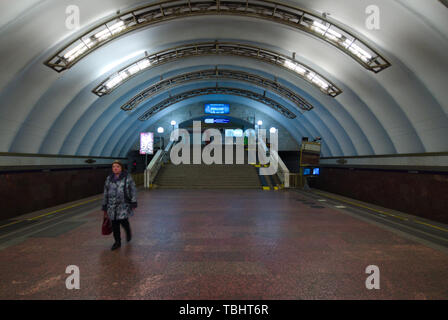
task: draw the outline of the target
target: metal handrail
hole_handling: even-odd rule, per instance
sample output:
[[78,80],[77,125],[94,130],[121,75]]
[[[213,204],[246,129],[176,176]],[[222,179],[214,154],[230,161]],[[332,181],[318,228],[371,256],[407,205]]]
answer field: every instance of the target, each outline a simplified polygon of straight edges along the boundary
[[170,143],[168,144],[164,150],[159,149],[145,170],[144,175],[144,188],[149,189],[156,177],[163,163],[165,163],[172,147],[174,145],[175,141],[170,141]]
[[264,141],[264,140],[259,138],[258,141],[259,145],[263,148],[265,152],[269,150],[269,157],[270,163],[275,162],[277,162],[277,171],[276,173],[278,177],[284,186],[284,188],[289,188],[290,186],[290,172],[286,165],[284,163],[276,150],[268,149]]
[[290,184],[289,182],[290,182],[289,176],[290,174],[289,170],[282,160],[281,158],[275,150],[271,150],[269,155],[274,157],[278,163],[278,168],[277,175],[283,184],[285,188],[289,188]]

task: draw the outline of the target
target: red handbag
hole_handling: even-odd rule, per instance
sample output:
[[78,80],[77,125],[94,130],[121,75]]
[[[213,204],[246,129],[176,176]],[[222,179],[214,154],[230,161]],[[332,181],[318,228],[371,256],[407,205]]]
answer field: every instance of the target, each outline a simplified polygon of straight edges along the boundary
[[102,235],[108,235],[112,233],[112,225],[111,221],[107,215],[104,215],[102,227]]

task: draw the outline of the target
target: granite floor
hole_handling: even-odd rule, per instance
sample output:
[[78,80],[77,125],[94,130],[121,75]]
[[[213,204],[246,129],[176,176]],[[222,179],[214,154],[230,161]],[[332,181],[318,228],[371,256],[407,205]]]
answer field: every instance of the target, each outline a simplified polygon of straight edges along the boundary
[[[98,210],[80,218],[72,217],[63,223],[58,229],[35,234],[24,241],[0,250],[0,299],[289,299],[448,299],[448,255],[370,223],[355,218],[338,210],[323,206],[302,194],[290,191],[232,190],[154,190],[140,192],[138,198],[139,206],[130,221],[134,237],[129,244],[124,239],[121,249],[112,252],[110,248],[113,242],[112,236],[101,236],[102,211]],[[377,265],[380,271],[380,290],[367,290],[365,283],[367,278],[366,269],[368,265]],[[70,265],[78,265],[80,273],[80,290],[66,289],[66,268]]]

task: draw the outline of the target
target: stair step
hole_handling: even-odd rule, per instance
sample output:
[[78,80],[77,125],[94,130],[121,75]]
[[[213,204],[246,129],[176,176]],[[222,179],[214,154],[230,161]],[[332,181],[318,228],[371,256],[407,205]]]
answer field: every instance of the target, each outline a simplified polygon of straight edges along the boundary
[[261,189],[261,185],[257,170],[253,165],[247,163],[243,164],[202,164],[181,164],[177,165],[171,164],[165,164],[161,169],[154,182],[153,187],[161,189]]

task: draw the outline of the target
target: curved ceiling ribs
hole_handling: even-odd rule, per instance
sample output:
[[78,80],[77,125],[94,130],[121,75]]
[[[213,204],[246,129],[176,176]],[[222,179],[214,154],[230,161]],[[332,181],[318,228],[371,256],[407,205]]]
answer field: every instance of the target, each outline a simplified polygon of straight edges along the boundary
[[207,42],[195,43],[179,46],[161,51],[147,56],[132,63],[119,70],[104,80],[91,91],[100,97],[110,93],[124,83],[140,73],[153,67],[159,66],[166,63],[193,56],[221,55],[234,56],[256,59],[284,68],[315,86],[321,91],[329,96],[335,97],[343,91],[325,77],[306,65],[279,53],[259,47],[235,42]]
[[[138,26],[134,26],[128,21],[122,19],[126,14],[121,15],[117,20],[111,19],[102,26],[103,30],[99,31],[100,26],[87,32],[83,36],[89,36],[88,40],[81,38],[82,43],[71,49],[67,46],[71,50],[62,56],[64,61],[70,63],[65,67],[70,67],[90,52],[121,35],[136,29],[162,21],[191,15],[212,14],[236,14],[241,15],[241,4],[245,7],[243,15],[251,17],[257,17],[292,26],[312,34],[337,47],[349,55],[368,70],[378,72],[390,65],[387,61],[368,46],[354,37],[349,33],[324,19],[305,11],[299,12],[300,18],[296,21],[285,12],[297,10],[297,8],[270,1],[247,1],[243,2],[233,1],[220,1],[216,2],[204,1],[188,2],[190,9],[190,15],[187,11],[177,10],[182,1],[165,1],[158,3],[159,8],[155,9],[153,5],[142,7],[131,12],[133,21],[138,22]],[[146,57],[120,70],[97,86],[92,92],[100,96],[110,93],[122,82],[129,80],[135,75],[148,68],[185,57],[199,55],[222,54],[255,58],[275,65],[291,71],[329,96],[334,97],[342,93],[341,89],[309,67],[295,60],[295,53],[292,59],[286,56],[265,49],[237,43],[220,43],[216,42],[195,44],[188,47],[179,47]],[[294,104],[305,110],[311,110],[312,106],[302,98],[298,99],[288,91],[283,90],[280,95],[295,99]],[[287,117],[292,119],[297,117],[293,113],[274,101],[268,101],[267,105]],[[202,7],[193,14],[192,5]],[[271,9],[272,15],[266,17],[266,7]],[[145,113],[156,111],[154,107]],[[208,9],[205,13],[204,4]],[[214,6],[218,9],[213,11]],[[61,71],[67,68],[56,70]]]
[[[7,72],[3,75],[4,89],[0,94],[4,105],[16,105],[10,110],[2,109],[0,115],[1,138],[0,144],[5,151],[87,155],[123,155],[138,135],[138,131],[172,117],[194,101],[198,105],[210,97],[200,96],[171,105],[147,121],[139,121],[140,114],[169,96],[169,88],[175,93],[216,85],[255,91],[263,95],[263,91],[294,112],[297,103],[290,104],[296,97],[281,94],[278,88],[266,88],[276,80],[316,108],[292,120],[281,115],[263,103],[233,94],[222,99],[234,103],[244,100],[244,105],[276,119],[300,142],[301,136],[322,136],[327,148],[325,156],[407,153],[446,150],[447,142],[439,137],[446,136],[446,91],[442,87],[446,66],[443,53],[448,45],[427,25],[420,22],[422,18],[431,19],[429,13],[438,9],[434,4],[427,4],[423,12],[419,3],[411,6],[412,12],[393,2],[384,1],[382,13],[382,30],[387,32],[373,32],[364,29],[364,22],[355,17],[356,12],[364,12],[365,6],[357,0],[348,0],[342,5],[331,0],[312,2],[305,0],[288,0],[291,6],[267,0],[233,0],[229,1],[193,0],[163,1],[135,9],[129,0],[117,0],[112,4],[106,0],[98,0],[98,5],[84,8],[90,14],[82,20],[95,28],[83,28],[68,46],[46,62],[57,74],[41,64],[54,52],[66,44],[67,31],[39,25],[67,5],[56,1],[35,10],[27,23],[17,22],[10,24],[11,32],[0,41],[5,56],[17,53],[17,62],[6,64],[13,59],[3,59]],[[212,77],[188,81],[187,75],[199,71],[210,71],[216,66],[240,73],[244,72],[270,79],[270,83],[259,81],[250,82],[238,77]],[[387,54],[394,66],[378,76],[374,73],[389,67],[389,63],[370,51],[357,39],[344,31],[341,26],[359,35],[375,48]],[[306,67],[300,60],[327,76],[312,79],[313,68],[300,73],[301,68]],[[312,12],[330,12],[337,25]],[[331,83],[327,92],[317,79],[331,79],[339,88]],[[106,84],[122,73],[127,74],[116,85]],[[108,15],[118,8],[126,8],[126,14]],[[121,106],[133,110],[139,105],[138,112],[122,112]],[[440,20],[432,21],[441,29],[446,25]],[[399,26],[391,24],[395,17],[402,19]],[[92,94],[93,87],[99,89],[96,93],[101,99]],[[97,17],[106,15],[110,18],[99,21]],[[34,42],[25,42],[31,34]],[[296,4],[310,11],[297,9]],[[205,20],[210,28],[203,28]],[[42,14],[42,20],[33,19]],[[157,90],[156,84],[165,86]]]
[[378,72],[390,66],[389,62],[365,42],[354,36],[349,32],[324,18],[300,8],[269,0],[165,0],[138,8],[119,15],[90,29],[80,37],[67,45],[46,61],[46,65],[58,72],[68,69],[88,54],[107,43],[131,31],[164,21],[192,16],[215,15],[232,15],[263,19],[282,24],[304,31],[331,44],[352,58],[368,70]]
[[[185,100],[158,113],[146,121],[138,121],[138,116],[136,113],[130,114],[128,119],[119,116],[115,117],[113,121],[117,128],[121,128],[123,125],[122,136],[117,141],[114,137],[109,135],[105,140],[98,138],[97,141],[102,140],[108,142],[104,144],[92,143],[96,146],[91,149],[91,154],[126,154],[138,140],[139,132],[144,132],[152,126],[157,125],[165,118],[165,123],[169,124],[172,119],[171,115],[178,110],[182,110],[187,109],[191,106],[196,105],[200,100],[200,96],[189,100]],[[300,122],[294,125],[289,125],[282,120],[295,121],[283,118],[283,116],[271,109],[265,107],[262,103],[256,102],[253,104],[246,103],[251,99],[245,98],[241,98],[234,96],[230,96],[228,102],[234,104],[247,110],[252,110],[248,113],[256,112],[261,117],[269,117],[281,125],[296,141],[300,141],[302,136],[316,136],[317,131],[311,123],[306,127]],[[338,140],[333,143],[328,143],[328,146],[324,144],[325,149],[331,148],[332,151],[328,150],[328,154],[337,154],[340,150]],[[220,101],[219,97],[214,97],[212,101]]]
[[184,92],[170,97],[157,104],[142,114],[139,118],[140,121],[146,121],[155,114],[168,107],[178,102],[195,97],[199,96],[215,94],[220,94],[238,96],[245,97],[262,103],[280,113],[284,116],[290,119],[296,118],[297,116],[285,107],[272,99],[252,91],[236,88],[221,87],[215,86],[217,87],[212,87],[196,89]]
[[288,99],[300,109],[306,111],[313,109],[313,106],[305,99],[291,90],[275,81],[262,77],[258,75],[240,71],[215,68],[216,69],[202,70],[183,74],[166,79],[158,82],[145,89],[121,106],[124,111],[131,111],[144,101],[158,93],[186,83],[207,80],[213,80],[230,79],[249,83],[270,90],[283,97]]
[[[121,111],[122,104],[136,95],[148,86],[158,82],[157,76],[145,84],[147,77],[143,77],[119,92],[106,96],[102,99],[96,99],[90,107],[86,109],[66,137],[59,152],[66,154],[114,154],[120,150],[125,150],[124,141],[132,141],[131,146],[136,145],[129,133],[134,132],[134,136],[138,137],[138,128],[145,131],[148,125],[139,126],[139,123],[151,123],[155,119],[157,120],[160,113],[146,122],[139,121],[137,112],[127,114]],[[357,150],[348,134],[344,128],[351,129],[353,125],[341,123],[332,116],[331,112],[342,111],[342,107],[337,100],[329,99],[328,104],[332,106],[328,115],[325,110],[327,107],[321,104],[320,100],[312,100],[318,108],[318,113],[305,113],[308,117],[301,117],[299,121],[290,121],[270,108],[258,108],[261,113],[272,110],[270,117],[277,116],[284,127],[289,131],[299,130],[299,134],[293,137],[300,142],[302,136],[328,136],[324,149],[327,155],[346,154],[357,154]],[[358,141],[365,141],[364,151],[373,152],[369,141],[360,128],[356,132]],[[181,102],[164,110],[170,113],[177,112],[179,106],[188,105]],[[73,139],[85,135],[78,148],[73,147]],[[187,68],[183,71],[182,66],[178,66],[179,74],[186,73],[193,67],[188,63]],[[210,68],[210,65],[194,65],[193,70],[200,68]],[[240,100],[230,96],[225,101],[235,103]],[[246,65],[244,69],[251,73],[257,73],[259,69],[248,69]],[[120,147],[115,148],[111,144],[114,140]],[[150,100],[156,99],[159,103],[163,97],[154,97]],[[100,146],[105,146],[105,141],[108,141],[108,147],[103,148]],[[214,80],[208,86],[215,86]],[[86,94],[91,90],[86,86]],[[81,123],[90,123],[87,127]],[[293,91],[302,92],[298,88]],[[98,107],[102,110],[98,115]],[[273,73],[265,72],[266,76]],[[247,102],[246,106],[253,106]],[[261,107],[262,103],[256,103]],[[71,107],[75,107],[74,103]]]

